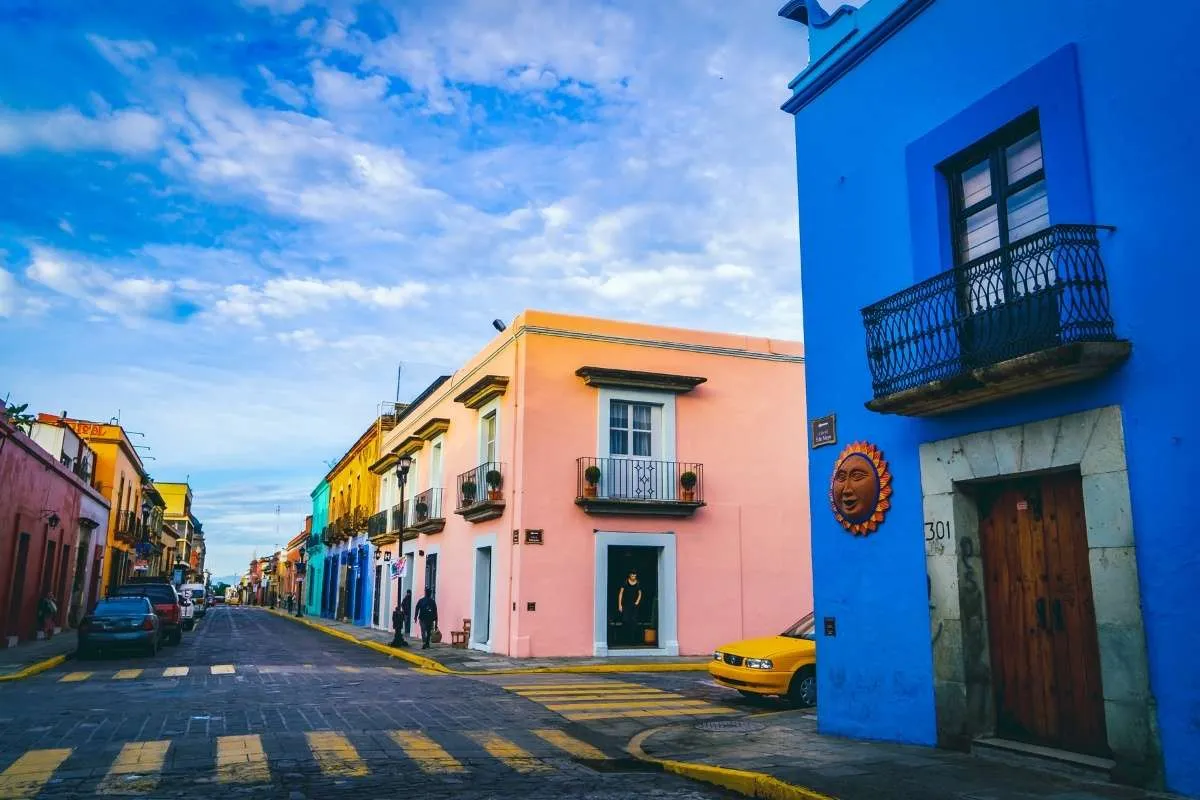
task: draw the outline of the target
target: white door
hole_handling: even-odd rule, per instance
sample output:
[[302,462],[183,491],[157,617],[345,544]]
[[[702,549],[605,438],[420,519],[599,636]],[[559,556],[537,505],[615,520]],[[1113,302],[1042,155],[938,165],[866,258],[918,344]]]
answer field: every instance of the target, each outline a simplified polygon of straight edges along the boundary
[[478,644],[486,644],[490,637],[490,619],[492,584],[492,547],[479,547],[476,549],[475,580],[471,642]]

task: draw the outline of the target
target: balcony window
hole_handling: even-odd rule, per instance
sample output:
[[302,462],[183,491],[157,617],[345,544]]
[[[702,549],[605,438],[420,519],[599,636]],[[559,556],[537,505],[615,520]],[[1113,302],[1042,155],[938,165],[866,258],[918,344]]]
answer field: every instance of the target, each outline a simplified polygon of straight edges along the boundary
[[662,415],[659,408],[650,404],[613,400],[610,404],[609,427],[609,440],[610,454],[614,456],[629,456],[649,458],[654,457],[654,417]]

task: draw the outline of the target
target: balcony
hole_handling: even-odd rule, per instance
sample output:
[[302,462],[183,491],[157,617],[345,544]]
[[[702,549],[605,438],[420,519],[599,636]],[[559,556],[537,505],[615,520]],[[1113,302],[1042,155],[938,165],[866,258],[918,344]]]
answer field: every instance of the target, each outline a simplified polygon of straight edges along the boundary
[[367,530],[368,538],[372,545],[379,546],[394,543],[397,539],[397,534],[388,527],[390,513],[387,509],[371,515],[367,521]]
[[115,540],[131,544],[137,540],[140,524],[137,514],[133,511],[121,511],[114,516],[112,526]]
[[459,475],[456,480],[457,505],[455,512],[471,522],[476,523],[497,518],[504,514],[505,502],[503,491],[503,465],[498,462],[486,462],[473,469]]
[[1131,343],[1116,337],[1110,311],[1107,285],[1096,226],[1059,224],[956,269],[935,276],[862,310],[874,398],[865,405],[872,411],[913,416],[932,416],[1046,388],[1095,378],[1117,368],[1131,355]]
[[704,504],[703,464],[696,463],[659,461],[636,458],[583,458],[577,459],[577,487],[575,503],[591,514],[608,515],[638,515],[672,517],[690,517]]
[[419,533],[432,534],[443,530],[445,522],[442,499],[444,491],[440,488],[431,488],[418,494],[405,504],[409,506],[406,531],[410,530]]

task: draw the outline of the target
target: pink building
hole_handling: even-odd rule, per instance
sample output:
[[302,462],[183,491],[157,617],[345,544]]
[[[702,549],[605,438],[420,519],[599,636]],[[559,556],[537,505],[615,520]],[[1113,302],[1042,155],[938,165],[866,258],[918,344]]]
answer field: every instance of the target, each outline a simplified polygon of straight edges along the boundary
[[[708,653],[721,642],[779,631],[812,609],[802,345],[798,343],[527,311],[460,370],[435,382],[401,414],[396,427],[386,434],[372,471],[382,476],[380,510],[391,510],[387,523],[371,532],[378,564],[396,565],[378,593],[381,623],[388,620],[398,591],[434,588],[445,638],[471,620],[469,647],[516,656],[694,655]],[[401,514],[396,473],[401,459],[411,459]],[[641,590],[625,590],[625,610],[618,610],[618,593],[634,571]]]

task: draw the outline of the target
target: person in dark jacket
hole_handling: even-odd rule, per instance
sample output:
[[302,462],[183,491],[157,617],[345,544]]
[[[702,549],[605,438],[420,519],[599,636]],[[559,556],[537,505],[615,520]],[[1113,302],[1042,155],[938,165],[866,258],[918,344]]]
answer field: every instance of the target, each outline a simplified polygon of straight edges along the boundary
[[411,590],[407,590],[399,605],[393,610],[392,620],[394,635],[391,647],[409,646],[404,634],[409,633],[412,605]]
[[422,649],[429,649],[432,633],[437,624],[438,614],[436,604],[433,598],[432,589],[426,588],[423,598],[416,605],[415,614],[421,629],[422,643]]

